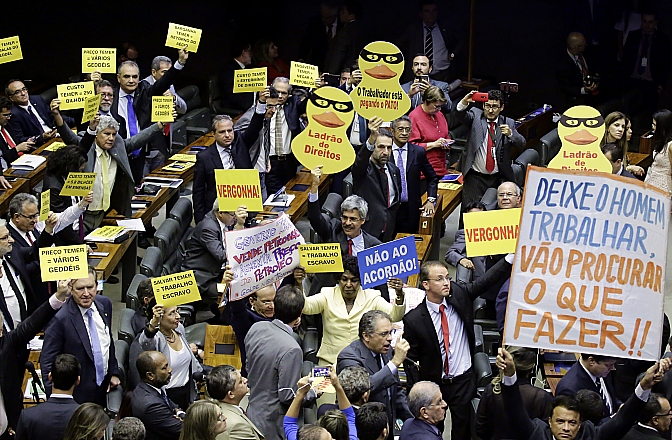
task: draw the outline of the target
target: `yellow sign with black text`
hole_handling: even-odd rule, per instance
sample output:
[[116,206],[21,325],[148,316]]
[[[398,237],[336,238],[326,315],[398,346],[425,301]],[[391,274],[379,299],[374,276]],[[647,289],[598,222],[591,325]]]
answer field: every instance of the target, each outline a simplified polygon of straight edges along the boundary
[[267,85],[267,69],[265,66],[260,68],[250,69],[239,69],[234,71],[234,82],[233,93],[239,93],[261,91],[265,89]]
[[39,261],[40,259],[41,277],[43,282],[70,279],[86,278],[88,275],[88,265],[86,245],[80,245],[40,248]]
[[173,23],[169,23],[168,33],[165,46],[181,49],[187,46],[187,51],[196,53],[198,49],[201,37],[202,31],[201,29],[194,28]]
[[87,97],[84,103],[84,107],[82,119],[82,124],[93,120],[98,112],[101,100],[101,94],[97,94],[92,96]]
[[82,73],[91,73],[97,71],[101,73],[116,73],[116,48],[82,48]]
[[307,273],[316,273],[343,272],[343,265],[340,244],[336,243],[327,243],[325,244],[307,244],[299,245],[300,265],[305,269]]
[[50,209],[50,189],[46,189],[48,190],[42,192],[41,195],[40,209],[38,221],[41,222],[47,220]]
[[290,73],[289,84],[294,85],[311,88],[315,88],[315,82],[320,76],[318,67],[314,65],[292,61],[290,63]]
[[85,102],[87,98],[95,95],[94,84],[91,80],[83,82],[65,84],[57,85],[57,90],[58,98],[61,102],[60,107],[61,110],[66,110],[82,108],[85,106]]
[[189,270],[184,272],[158,277],[152,278],[152,287],[157,304],[165,307],[176,306],[201,300],[201,297],[193,271]]
[[0,64],[23,59],[21,46],[19,40],[19,36],[0,39]]
[[174,102],[172,96],[152,96],[151,118],[151,122],[174,122],[173,114],[173,110]]
[[61,196],[87,196],[90,191],[92,190],[96,176],[96,173],[75,172],[70,172],[59,194]]

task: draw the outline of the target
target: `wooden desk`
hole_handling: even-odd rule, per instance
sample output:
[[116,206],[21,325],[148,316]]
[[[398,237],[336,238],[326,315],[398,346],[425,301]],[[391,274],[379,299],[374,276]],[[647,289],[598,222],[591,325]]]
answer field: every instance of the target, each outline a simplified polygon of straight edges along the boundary
[[28,193],[30,190],[30,180],[22,178],[17,178],[15,182],[10,182],[13,188],[5,190],[0,193],[0,216],[4,216],[8,212],[9,204],[14,195],[21,193]]
[[[214,367],[220,365],[228,364],[240,369],[242,365],[239,345],[231,326],[217,325],[206,325],[206,335],[204,345],[204,364]],[[232,354],[222,354],[216,353],[218,348],[231,349]]]
[[639,153],[627,152],[628,160],[628,165],[637,165],[641,167],[646,171],[652,163],[653,159],[652,155],[649,153]]
[[[183,179],[185,184],[193,180],[194,172],[194,166],[191,167],[182,171],[167,171],[163,170],[164,167],[176,161],[167,159],[165,163],[156,169],[152,171],[149,175],[154,177],[175,178]],[[201,137],[177,153],[178,154],[188,154],[193,146],[211,146],[215,141],[214,134],[211,132]]]
[[[432,235],[414,234],[399,233],[394,237],[397,239],[403,238],[409,236],[416,236],[416,248],[420,264],[423,262],[431,250],[432,246]],[[409,277],[406,284],[411,287],[417,287],[418,281],[418,274]],[[422,240],[417,240],[418,236]]]
[[[537,109],[516,120],[516,129],[526,140],[525,149],[534,148],[540,141],[541,137],[557,126],[552,121],[553,109],[551,106],[546,106]],[[511,157],[515,158],[523,151],[511,151]]]
[[116,266],[121,262],[122,264],[121,290],[122,294],[122,302],[125,302],[126,293],[136,272],[137,260],[137,231],[129,231],[130,238],[119,244],[98,242],[96,252],[109,252],[108,256],[98,259],[94,258],[90,260],[100,260],[95,267],[98,278],[106,281],[111,275]]
[[[4,173],[5,178],[22,178],[30,181],[30,190],[34,189],[37,185],[41,183],[44,177],[46,170],[46,161],[34,170],[27,172],[16,170],[10,166]],[[48,141],[31,153],[33,155],[47,156],[43,153],[48,146],[55,142],[61,142],[61,137],[55,138]]]
[[[162,187],[156,196],[138,195],[133,197],[133,201],[137,201],[141,200],[151,202],[146,208],[136,210],[133,214],[131,218],[142,220],[143,224],[149,223],[156,213],[165,205],[167,205],[169,200],[175,195],[179,193],[177,188]],[[113,209],[108,212],[101,225],[102,226],[116,226],[119,219],[125,219],[125,217],[119,214]]]
[[646,154],[651,154],[653,146],[652,147],[653,141],[653,131],[649,130],[640,137],[639,144],[639,153]]
[[[442,204],[441,209],[442,221],[444,221],[448,218],[461,202],[462,185],[456,190],[438,189],[438,195],[442,195]],[[422,197],[422,204],[426,203],[427,197],[426,192]],[[424,217],[421,217],[421,232],[422,230],[422,221]]]
[[[285,212],[295,224],[300,219],[307,214],[308,200],[308,196],[310,189],[312,179],[310,170],[303,168],[286,184],[286,193],[296,195],[290,204],[288,208]],[[331,176],[323,174],[320,179],[318,190],[318,194],[325,194],[331,182]],[[264,211],[259,215],[262,217],[270,217],[278,215],[281,211],[272,211],[278,207],[268,206],[264,206]],[[292,189],[297,185],[305,185],[306,189],[302,191]]]

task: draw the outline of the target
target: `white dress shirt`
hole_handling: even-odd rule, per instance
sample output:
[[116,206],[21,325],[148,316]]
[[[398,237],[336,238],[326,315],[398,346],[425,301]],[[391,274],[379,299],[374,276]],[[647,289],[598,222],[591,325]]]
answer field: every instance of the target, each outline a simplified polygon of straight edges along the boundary
[[21,108],[25,111],[30,113],[29,108],[31,109],[33,114],[35,115],[43,130],[45,132],[51,131],[52,129],[41,117],[30,101],[29,100],[28,105],[25,106],[19,105],[20,109]]
[[[93,201],[88,208],[92,211],[98,211],[103,209],[103,194],[102,159],[103,149],[96,145],[95,150],[96,158],[93,172],[96,173],[96,177],[94,181],[93,190]],[[108,150],[109,163],[108,172],[108,178],[109,192],[111,196],[114,187],[117,171],[117,163]]]
[[[101,348],[101,352],[103,357],[104,375],[106,375],[108,370],[109,350],[111,344],[111,340],[108,328],[97,310],[95,303],[92,303],[91,307],[93,319],[95,324]],[[77,305],[82,315],[83,322],[89,334],[91,330],[89,327],[88,318],[86,315],[87,309]]]
[[599,379],[589,372],[580,359],[578,362],[594,383],[598,380],[600,381],[600,386],[609,403],[609,407],[615,412],[618,408],[614,408],[613,401],[607,388],[603,377],[600,377]]
[[[494,174],[499,171],[497,157],[493,151],[494,163],[494,168],[492,173],[488,172],[486,168],[486,156],[488,140],[490,135],[489,122],[485,116],[483,116],[486,126],[484,139],[480,149],[476,153],[472,167],[475,171],[483,174]],[[459,112],[464,111],[468,106],[459,101],[455,109]],[[482,123],[482,120],[474,120],[471,124]],[[495,135],[498,128],[498,121],[495,121]],[[493,140],[493,146],[494,144],[494,138]]]
[[12,288],[7,274],[1,258],[0,261],[0,273],[2,274],[2,278],[0,278],[0,287],[2,290],[7,308],[10,315],[9,317],[3,315],[4,320],[3,321],[6,331],[9,331],[9,327],[7,324],[8,319],[11,319],[15,330],[21,321],[19,301],[16,295],[19,294],[23,299],[24,304],[28,307],[27,298],[25,292],[25,288],[20,278],[11,264],[8,261],[8,266],[11,272],[8,276],[12,276],[20,292],[15,292]]
[[[467,335],[464,329],[464,324],[454,308],[443,299],[443,303],[445,307],[444,311],[448,322],[449,332],[449,375],[446,375],[444,370],[442,377],[448,377],[452,378],[462,375],[472,366],[471,359],[471,354]],[[442,364],[446,357],[446,353],[441,322],[440,304],[436,304],[426,300],[427,307],[436,332],[441,350],[441,358]]]

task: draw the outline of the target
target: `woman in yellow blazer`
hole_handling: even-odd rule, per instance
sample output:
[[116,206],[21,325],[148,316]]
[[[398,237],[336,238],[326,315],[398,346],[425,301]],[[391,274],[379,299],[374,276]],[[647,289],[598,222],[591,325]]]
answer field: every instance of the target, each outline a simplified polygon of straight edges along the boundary
[[317,354],[320,365],[326,365],[335,364],[340,351],[359,337],[358,330],[360,319],[365,312],[372,310],[380,310],[389,314],[394,322],[401,321],[405,312],[405,301],[402,281],[398,278],[389,278],[388,283],[390,291],[395,290],[396,298],[394,305],[383,299],[379,291],[374,289],[361,289],[357,257],[344,256],[343,261],[344,271],[340,278],[337,286],[322,288],[320,292],[312,296],[306,297],[303,313],[307,315],[321,314],[323,322],[323,332],[322,343]]

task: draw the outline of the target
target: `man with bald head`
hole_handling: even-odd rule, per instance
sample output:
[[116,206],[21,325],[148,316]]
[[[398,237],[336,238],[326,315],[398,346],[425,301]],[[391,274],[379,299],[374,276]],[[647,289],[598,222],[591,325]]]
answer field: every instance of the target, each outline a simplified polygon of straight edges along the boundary
[[566,52],[560,56],[560,60],[556,67],[556,77],[561,90],[565,97],[565,109],[569,108],[576,105],[591,105],[597,100],[599,83],[594,81],[593,78],[598,68],[596,60],[585,54],[586,40],[582,33],[577,32],[573,32],[568,35]]
[[422,381],[415,384],[409,393],[408,399],[409,407],[414,417],[405,422],[401,431],[400,440],[409,440],[418,438],[427,439],[442,439],[442,433],[438,426],[445,418],[447,405],[442,396],[441,390],[439,386],[433,382],[427,381]]

